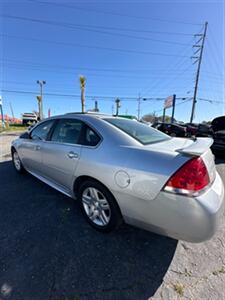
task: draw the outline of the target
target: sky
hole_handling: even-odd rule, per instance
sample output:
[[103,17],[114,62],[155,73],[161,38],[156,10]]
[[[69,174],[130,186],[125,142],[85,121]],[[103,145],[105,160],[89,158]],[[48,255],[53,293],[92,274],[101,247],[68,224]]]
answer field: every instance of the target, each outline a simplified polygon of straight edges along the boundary
[[[11,115],[11,107],[15,116],[20,117],[22,113],[37,110],[37,96],[41,90],[36,80],[45,80],[43,100],[45,116],[50,108],[52,115],[81,110],[79,76],[83,74],[86,78],[86,109],[93,109],[96,99],[101,112],[112,114],[115,110],[115,99],[119,98],[121,102],[120,114],[137,115],[138,96],[141,100],[141,116],[150,113],[162,114],[164,98],[174,94],[177,96],[175,115],[176,119],[186,122],[190,119],[197,65],[193,57],[199,57],[198,47],[194,47],[202,37],[205,21],[208,24],[200,74],[196,108],[194,121],[212,120],[215,116],[225,115],[225,1],[219,1],[161,1],[116,1],[84,1],[42,0],[4,1],[0,0],[0,59],[1,63],[0,86],[4,113]],[[171,108],[166,113],[171,116]]]

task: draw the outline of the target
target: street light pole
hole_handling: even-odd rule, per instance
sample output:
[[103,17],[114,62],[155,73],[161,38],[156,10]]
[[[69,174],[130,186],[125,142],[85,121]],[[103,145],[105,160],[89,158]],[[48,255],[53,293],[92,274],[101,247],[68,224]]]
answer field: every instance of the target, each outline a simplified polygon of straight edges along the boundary
[[121,107],[121,103],[119,98],[118,97],[115,101],[116,105],[116,116],[118,116],[119,112],[119,108]]
[[43,85],[47,84],[46,83],[46,81],[42,80],[37,80],[37,84],[39,84],[40,88],[40,117],[39,115],[40,119],[41,120],[42,120],[44,116],[43,113]]

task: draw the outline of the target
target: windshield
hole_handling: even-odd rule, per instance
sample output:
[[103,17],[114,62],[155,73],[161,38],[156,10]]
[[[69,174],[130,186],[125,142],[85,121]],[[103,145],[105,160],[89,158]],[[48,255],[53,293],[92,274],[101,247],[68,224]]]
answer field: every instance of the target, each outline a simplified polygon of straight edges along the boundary
[[171,138],[167,135],[147,125],[133,120],[112,118],[105,118],[104,120],[115,126],[120,129],[126,133],[130,136],[137,140],[144,145],[163,141]]

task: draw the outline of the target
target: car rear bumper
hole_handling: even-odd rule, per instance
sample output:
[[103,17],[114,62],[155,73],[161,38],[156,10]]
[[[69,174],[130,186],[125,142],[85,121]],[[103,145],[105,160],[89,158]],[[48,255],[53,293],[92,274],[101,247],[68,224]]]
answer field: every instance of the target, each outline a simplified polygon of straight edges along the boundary
[[[157,197],[151,201],[142,200],[136,198],[136,204],[139,200],[139,204],[136,208],[136,213],[130,209],[129,213],[124,212],[124,218],[127,223],[155,232],[161,234],[169,236],[174,238],[191,242],[201,242],[210,239],[215,233],[219,225],[224,208],[224,189],[222,181],[218,173],[216,173],[216,177],[213,183],[204,193],[197,197],[193,198],[166,192],[160,192]],[[129,204],[132,205],[132,198]]]

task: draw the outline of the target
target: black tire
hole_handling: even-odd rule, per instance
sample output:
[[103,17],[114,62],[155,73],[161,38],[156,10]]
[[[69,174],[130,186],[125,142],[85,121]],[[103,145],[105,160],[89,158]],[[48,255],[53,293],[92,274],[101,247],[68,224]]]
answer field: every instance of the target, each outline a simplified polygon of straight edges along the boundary
[[18,173],[24,173],[25,169],[24,168],[17,152],[15,149],[12,149],[12,160],[14,168]]
[[[88,180],[81,184],[81,185],[78,191],[78,198],[82,213],[87,221],[92,227],[101,232],[109,232],[114,230],[120,226],[123,221],[121,213],[117,203],[115,199],[108,189],[100,183],[96,181],[92,180]],[[108,223],[103,225],[96,224],[95,222],[91,220],[86,211],[83,202],[83,197],[91,187],[98,191],[98,196],[102,196],[106,199],[102,200],[104,201],[106,200],[110,209],[110,213],[107,214],[110,216],[107,216],[109,219]],[[94,220],[96,221],[98,217]]]

